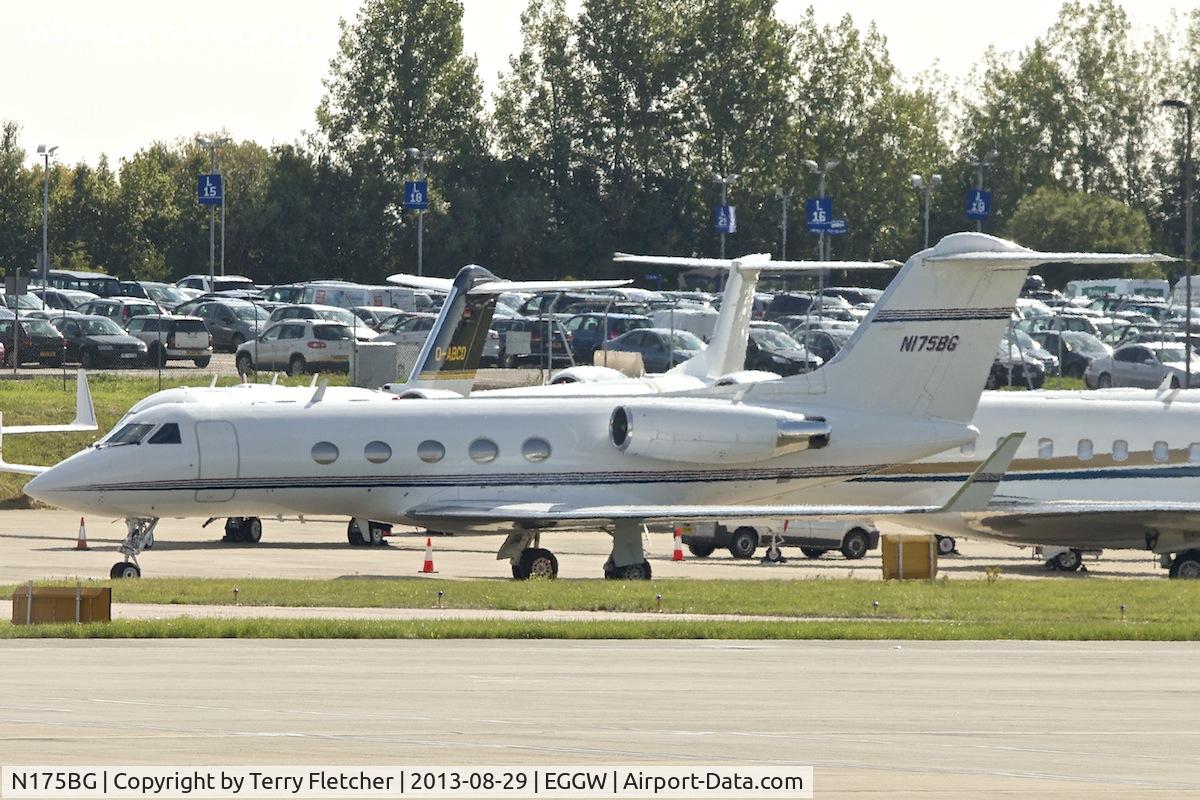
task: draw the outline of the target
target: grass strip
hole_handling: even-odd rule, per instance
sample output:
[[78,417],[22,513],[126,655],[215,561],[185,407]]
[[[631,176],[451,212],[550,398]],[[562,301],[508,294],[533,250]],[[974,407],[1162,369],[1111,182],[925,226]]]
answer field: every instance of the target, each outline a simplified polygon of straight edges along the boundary
[[[778,580],[706,580],[670,579],[641,582],[590,580],[527,581],[475,580],[468,581],[358,578],[328,580],[147,578],[142,580],[89,582],[87,586],[112,585],[115,603],[233,605],[235,596],[241,606],[372,608],[433,608],[442,590],[441,606],[450,609],[657,612],[899,620],[984,624],[1043,625],[1058,623],[1077,626],[1111,622],[1200,626],[1200,582],[1134,579],[968,580],[886,582],[846,579]],[[0,586],[0,596],[10,596],[22,586]],[[75,586],[73,581],[40,581],[38,585]]]
[[85,625],[63,624],[22,626],[14,625],[0,626],[0,639],[417,639],[694,640],[717,639],[758,640],[939,640],[1140,641],[1196,641],[1200,636],[1199,624],[1097,622],[1089,624],[969,623],[803,622],[694,622],[688,621],[586,622],[535,622],[459,620],[413,621],[177,618],[161,620],[123,620]]

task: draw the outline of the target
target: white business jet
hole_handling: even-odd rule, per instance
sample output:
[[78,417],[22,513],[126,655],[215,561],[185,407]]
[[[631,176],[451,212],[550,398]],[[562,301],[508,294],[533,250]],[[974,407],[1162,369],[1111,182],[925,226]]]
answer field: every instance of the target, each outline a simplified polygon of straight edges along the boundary
[[[599,397],[429,400],[336,400],[320,388],[305,402],[265,398],[242,404],[203,402],[161,404],[130,415],[105,439],[35,477],[25,491],[48,504],[127,517],[126,561],[114,566],[113,575],[138,575],[136,554],[160,517],[330,513],[462,532],[509,531],[502,554],[512,559],[517,576],[550,571],[558,563],[537,539],[544,530],[608,526],[615,543],[605,573],[628,578],[649,576],[640,531],[646,521],[734,516],[834,516],[850,513],[845,507],[761,506],[798,491],[877,471],[976,441],[970,419],[1012,306],[1030,266],[1083,257],[1032,251],[979,233],[954,234],[910,258],[842,353],[818,371],[771,382],[708,388],[680,395],[620,399]],[[870,509],[855,508],[854,516],[871,516]],[[927,513],[941,505],[907,509]]]

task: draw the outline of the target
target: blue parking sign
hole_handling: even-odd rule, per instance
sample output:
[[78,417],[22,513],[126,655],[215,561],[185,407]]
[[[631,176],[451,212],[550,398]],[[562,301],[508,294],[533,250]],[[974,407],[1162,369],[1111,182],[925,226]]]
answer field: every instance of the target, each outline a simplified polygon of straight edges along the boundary
[[721,233],[730,234],[736,233],[736,207],[729,205],[717,205],[714,209],[714,231],[719,234]]
[[991,197],[990,192],[980,189],[970,189],[967,193],[966,216],[971,219],[983,220],[988,218],[990,211],[990,201]]
[[811,198],[806,201],[806,223],[808,231],[814,233],[820,233],[827,232],[832,218],[832,200],[831,197]]
[[427,181],[407,181],[404,185],[404,198],[403,205],[405,209],[416,210],[424,210],[428,208],[428,188]]
[[223,189],[222,176],[218,174],[198,174],[197,190],[198,202],[202,205],[220,206],[223,202]]

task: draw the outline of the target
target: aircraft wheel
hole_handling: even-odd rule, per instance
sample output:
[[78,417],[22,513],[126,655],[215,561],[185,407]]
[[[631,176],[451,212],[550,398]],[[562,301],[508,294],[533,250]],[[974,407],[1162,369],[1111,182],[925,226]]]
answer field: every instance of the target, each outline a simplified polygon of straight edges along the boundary
[[698,558],[706,558],[712,554],[715,550],[715,546],[710,544],[692,543],[687,546],[692,555]]
[[743,526],[736,529],[732,537],[728,548],[732,556],[736,559],[748,559],[752,557],[758,545],[758,532],[753,528]]
[[549,580],[557,578],[559,565],[557,559],[551,551],[541,548],[528,548],[522,551],[518,565],[514,565],[514,577],[520,579],[539,578]]
[[240,541],[253,544],[257,543],[261,540],[262,532],[262,524],[260,518],[256,517],[243,518],[240,528],[241,536]]
[[937,536],[937,551],[939,556],[948,556],[954,553],[956,549],[956,541],[954,537],[944,536]]
[[1078,571],[1082,565],[1082,556],[1079,550],[1072,549],[1063,552],[1054,557],[1051,561],[1056,569],[1066,572],[1071,572]]
[[639,563],[628,565],[621,567],[615,567],[611,572],[611,576],[606,569],[606,577],[610,577],[617,580],[650,580],[652,576],[651,566],[647,560]]
[[811,547],[800,547],[801,551],[803,555],[810,559],[818,559],[827,552],[827,550]]
[[1200,550],[1190,550],[1176,555],[1172,561],[1169,573],[1171,578],[1190,580],[1200,579]]
[[860,529],[855,529],[846,534],[839,552],[848,560],[855,560],[863,558],[868,551],[869,543],[869,539],[866,533]]
[[385,544],[384,537],[384,527],[374,522],[368,522],[368,540],[370,545],[375,546],[381,546]]
[[348,543],[352,546],[362,546],[366,544],[366,541],[358,527],[354,518],[348,522],[347,533]]
[[781,549],[778,546],[772,545],[766,549],[766,559],[772,563],[779,563],[784,560]]
[[227,519],[225,526],[225,533],[222,541],[231,542],[240,542],[244,541],[243,518],[237,517],[232,517]]
[[141,571],[138,565],[131,562],[119,562],[114,564],[110,571],[110,577],[114,579],[132,579],[141,577]]

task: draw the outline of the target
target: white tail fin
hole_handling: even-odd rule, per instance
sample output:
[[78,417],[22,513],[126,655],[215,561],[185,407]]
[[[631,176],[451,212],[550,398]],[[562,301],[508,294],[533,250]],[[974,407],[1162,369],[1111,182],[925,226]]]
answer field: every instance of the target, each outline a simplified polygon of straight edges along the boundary
[[95,413],[88,380],[85,370],[81,367],[77,373],[76,402],[76,414],[70,426],[77,430],[94,430],[97,426],[97,421]]
[[969,423],[1028,269],[1048,263],[1139,263],[1173,260],[1158,254],[1049,253],[1031,251],[1014,243],[985,234],[968,232],[948,235],[934,247],[912,255],[839,354],[815,372],[751,386],[745,399],[760,403],[784,403],[800,401],[811,395],[822,395],[821,404]]

